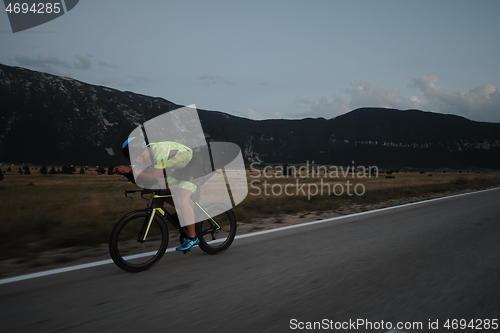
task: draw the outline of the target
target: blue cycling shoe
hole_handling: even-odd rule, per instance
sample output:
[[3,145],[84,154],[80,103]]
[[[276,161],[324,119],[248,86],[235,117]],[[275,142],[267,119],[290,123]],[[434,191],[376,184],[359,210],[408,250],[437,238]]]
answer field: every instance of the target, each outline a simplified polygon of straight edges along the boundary
[[193,238],[195,239],[188,238],[184,241],[182,245],[176,248],[176,251],[186,251],[193,247],[194,246],[199,244],[200,242],[198,238],[199,237]]

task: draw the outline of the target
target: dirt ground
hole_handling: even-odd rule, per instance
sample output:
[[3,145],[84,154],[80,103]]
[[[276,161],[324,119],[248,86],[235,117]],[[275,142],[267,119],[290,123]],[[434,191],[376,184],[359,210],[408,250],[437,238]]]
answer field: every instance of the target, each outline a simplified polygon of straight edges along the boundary
[[[79,247],[54,250],[44,252],[35,258],[16,258],[0,261],[0,278],[5,278],[76,265],[110,259],[107,244],[103,244],[96,247],[90,248],[83,248]],[[370,205],[364,205],[350,204],[342,207],[336,211],[315,212],[295,214],[280,215],[261,219],[247,223],[238,223],[238,228],[237,235],[239,235],[271,229],[319,220],[373,210],[415,202],[462,193],[470,192],[472,191],[460,191],[462,192],[444,193],[423,197],[416,197],[389,201]],[[178,233],[170,233],[169,247],[175,247],[178,243]]]

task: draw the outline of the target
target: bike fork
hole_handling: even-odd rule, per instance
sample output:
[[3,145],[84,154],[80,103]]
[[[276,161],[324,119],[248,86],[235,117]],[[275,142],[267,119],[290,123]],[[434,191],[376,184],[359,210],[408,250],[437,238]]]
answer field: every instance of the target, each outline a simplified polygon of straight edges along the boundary
[[137,240],[137,242],[143,243],[145,242],[155,214],[156,210],[154,209],[150,211],[148,216],[146,217],[139,234]]

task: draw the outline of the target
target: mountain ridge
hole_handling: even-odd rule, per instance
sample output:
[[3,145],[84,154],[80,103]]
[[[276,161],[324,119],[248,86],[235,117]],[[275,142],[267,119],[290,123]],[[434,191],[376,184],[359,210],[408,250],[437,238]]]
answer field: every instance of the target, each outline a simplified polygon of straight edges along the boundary
[[[227,141],[236,143],[241,147],[246,162],[281,163],[305,163],[309,161],[325,164],[351,165],[353,160],[358,165],[377,165],[383,167],[428,167],[458,168],[475,167],[500,168],[500,124],[474,121],[455,115],[447,115],[421,110],[401,110],[382,108],[360,108],[331,119],[318,118],[253,120],[228,114],[220,111],[199,110],[200,119],[207,139],[213,141]],[[86,83],[73,79],[0,64],[0,162],[44,164],[105,165],[121,164],[125,162],[119,153],[121,143],[137,125],[166,112],[183,107],[165,99]]]

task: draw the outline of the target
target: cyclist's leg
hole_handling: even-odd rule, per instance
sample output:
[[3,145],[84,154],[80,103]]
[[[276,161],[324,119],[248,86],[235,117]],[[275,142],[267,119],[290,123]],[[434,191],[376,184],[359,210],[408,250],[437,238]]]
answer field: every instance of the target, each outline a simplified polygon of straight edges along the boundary
[[176,208],[181,224],[185,229],[188,237],[181,246],[175,249],[179,251],[184,251],[188,250],[193,246],[199,244],[199,241],[196,234],[195,221],[195,216],[192,204],[191,195],[197,190],[197,186],[188,181],[182,180],[180,181],[171,176],[167,178],[168,186],[174,196],[174,207]]
[[[174,202],[172,197],[170,196],[171,197],[166,197],[164,202],[172,206],[174,206]],[[164,184],[166,185],[166,189],[170,189],[169,186],[169,184],[168,183]]]
[[[177,198],[169,197],[165,198],[165,202],[172,206],[176,207],[175,202],[179,203],[180,201],[189,203],[190,197],[196,190],[197,186],[189,181],[183,180],[179,180],[171,176],[167,177],[166,188],[171,190],[171,193]],[[194,212],[192,218],[186,221],[187,225],[194,224]],[[192,207],[190,205],[191,209],[192,211]],[[182,197],[179,196],[182,195]]]
[[193,192],[187,189],[179,187],[175,189],[176,199],[175,197],[176,208],[182,216],[183,222],[187,228],[188,237],[192,238],[196,238],[195,223],[194,225],[195,219],[194,212],[191,203],[190,197]]

